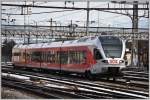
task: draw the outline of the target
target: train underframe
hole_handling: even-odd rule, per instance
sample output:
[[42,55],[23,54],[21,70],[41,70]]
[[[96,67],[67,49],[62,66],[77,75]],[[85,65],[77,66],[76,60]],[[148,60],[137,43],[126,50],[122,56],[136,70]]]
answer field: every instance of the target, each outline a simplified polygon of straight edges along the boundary
[[92,74],[90,71],[86,71],[85,73],[86,77],[90,79],[101,78],[107,78],[107,80],[110,80],[108,79],[113,78],[114,81],[117,80],[115,79],[123,76],[123,74],[120,69],[120,67],[108,67],[107,71],[102,73]]
[[84,76],[89,79],[92,80],[98,78],[107,78],[108,81],[110,78],[113,78],[113,80],[116,80],[116,78],[124,76],[123,75],[123,73],[121,73],[120,68],[121,67],[108,67],[107,71],[104,73],[93,74],[89,71],[85,71],[85,73],[75,72],[66,71],[62,70],[56,70],[44,68],[37,68],[33,67],[19,66],[15,66],[14,64],[14,68],[17,69],[19,68],[24,69],[31,69],[29,70],[34,69],[43,70],[47,71],[45,70],[52,72],[58,72],[62,74],[73,74],[73,73]]

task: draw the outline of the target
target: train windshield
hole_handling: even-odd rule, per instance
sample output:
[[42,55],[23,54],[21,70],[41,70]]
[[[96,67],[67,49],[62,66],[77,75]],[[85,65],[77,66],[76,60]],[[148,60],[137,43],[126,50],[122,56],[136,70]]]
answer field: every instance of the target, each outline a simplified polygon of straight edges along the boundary
[[120,58],[122,53],[122,43],[120,39],[116,37],[106,36],[102,36],[104,37],[99,37],[99,39],[101,43],[103,49],[106,57],[111,58]]

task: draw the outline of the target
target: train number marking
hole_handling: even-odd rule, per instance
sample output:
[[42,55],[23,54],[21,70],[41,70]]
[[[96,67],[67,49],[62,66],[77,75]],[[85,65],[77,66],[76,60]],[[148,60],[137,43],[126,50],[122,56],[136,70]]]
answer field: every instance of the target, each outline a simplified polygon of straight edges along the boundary
[[118,61],[116,60],[109,60],[109,64],[118,64]]

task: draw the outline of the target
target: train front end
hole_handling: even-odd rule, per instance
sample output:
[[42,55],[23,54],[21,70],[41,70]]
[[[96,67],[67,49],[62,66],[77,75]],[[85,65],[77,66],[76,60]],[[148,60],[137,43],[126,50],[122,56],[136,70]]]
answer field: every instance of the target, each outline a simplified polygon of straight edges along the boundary
[[94,71],[98,73],[98,72],[102,75],[107,75],[111,77],[122,76],[123,74],[121,73],[121,69],[125,68],[124,53],[125,55],[125,40],[121,39],[117,37],[111,36],[102,36],[98,38],[99,42],[97,50],[97,53],[94,53],[96,62],[98,62],[94,66],[92,71],[94,72]]

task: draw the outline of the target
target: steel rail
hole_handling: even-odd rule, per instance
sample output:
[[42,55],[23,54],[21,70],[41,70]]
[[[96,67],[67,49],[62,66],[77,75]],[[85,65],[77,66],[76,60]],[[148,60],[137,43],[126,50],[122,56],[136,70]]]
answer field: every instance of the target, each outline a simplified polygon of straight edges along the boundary
[[129,74],[127,73],[132,74],[136,74],[148,76],[150,74],[147,72],[142,72],[130,71],[124,71],[122,72]]
[[141,78],[145,78],[146,80],[147,81],[149,77],[150,76],[142,74],[130,73],[124,73],[125,76],[132,76]]
[[127,76],[123,76],[123,79],[133,80],[140,81],[149,82],[149,78],[142,77],[138,77],[131,75],[125,75]]

